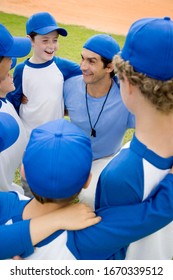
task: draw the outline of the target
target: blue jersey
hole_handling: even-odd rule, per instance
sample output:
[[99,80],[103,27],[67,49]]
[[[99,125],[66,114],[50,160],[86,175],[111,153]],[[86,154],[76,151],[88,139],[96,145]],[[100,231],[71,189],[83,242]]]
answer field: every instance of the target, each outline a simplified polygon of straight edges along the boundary
[[128,111],[123,102],[121,96],[118,84],[114,79],[110,92],[98,121],[95,127],[96,133],[96,137],[91,137],[91,129],[86,103],[86,93],[87,95],[88,105],[91,122],[93,127],[96,122],[106,97],[105,96],[98,98],[91,97],[86,91],[86,85],[83,79],[83,76],[78,76],[70,79],[65,82],[64,87],[64,103],[70,117],[71,121],[85,131],[90,138],[92,147],[93,155],[93,160],[112,155],[116,153],[121,147],[124,135],[127,129],[135,127],[135,119],[133,115]]
[[[134,242],[133,237],[137,238],[138,233],[148,235],[149,231],[154,232],[155,228],[160,225],[161,220],[156,219],[158,203],[156,206],[156,210],[153,214],[153,223],[149,225],[146,221],[147,213],[149,205],[145,204],[146,210],[141,217],[139,215],[142,213],[137,211],[132,220],[131,211],[129,207],[129,213],[124,213],[127,224],[122,228],[117,225],[115,228],[115,222],[118,218],[119,225],[121,223],[115,211],[108,214],[112,206],[117,206],[117,210],[122,211],[118,208],[123,205],[129,205],[134,206],[140,202],[142,206],[142,201],[155,189],[158,183],[169,171],[173,164],[173,157],[167,158],[162,158],[150,150],[144,145],[134,136],[133,140],[122,149],[106,167],[101,174],[97,186],[95,208],[98,213],[102,214],[102,209],[108,208],[103,215],[103,220],[99,224],[81,231],[69,232],[68,247],[78,259],[124,259],[127,253],[128,259],[136,259],[139,254],[141,259],[171,259],[173,256],[173,243],[171,242],[173,230],[173,223],[172,223],[155,233],[129,246],[133,248],[128,248],[129,243]],[[139,220],[141,220],[141,225],[140,232],[132,233],[130,227],[134,227]],[[162,199],[159,206],[164,207],[164,202]],[[117,241],[117,234],[118,230],[121,236]],[[165,205],[165,212],[167,212],[167,202]],[[123,242],[124,246],[122,247]]]

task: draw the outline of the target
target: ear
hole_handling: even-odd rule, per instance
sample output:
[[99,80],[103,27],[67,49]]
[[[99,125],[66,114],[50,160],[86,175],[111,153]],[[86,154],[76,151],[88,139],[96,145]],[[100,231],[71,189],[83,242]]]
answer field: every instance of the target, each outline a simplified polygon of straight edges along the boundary
[[88,178],[84,186],[82,187],[85,189],[89,186],[90,182],[91,182],[92,174],[90,173]]
[[30,35],[27,34],[26,37],[30,39],[31,40],[32,40]]
[[20,172],[21,170],[21,176],[24,177],[22,178],[26,180],[25,174],[24,165],[22,163],[20,170],[21,168]]
[[108,72],[109,73],[110,73],[114,70],[114,66],[112,61],[111,63],[108,64],[106,68]]
[[32,39],[30,35],[26,35],[26,37],[30,39],[32,47],[33,47],[34,39]]
[[31,37],[29,36],[31,35],[26,35],[26,37],[30,39],[32,41]]

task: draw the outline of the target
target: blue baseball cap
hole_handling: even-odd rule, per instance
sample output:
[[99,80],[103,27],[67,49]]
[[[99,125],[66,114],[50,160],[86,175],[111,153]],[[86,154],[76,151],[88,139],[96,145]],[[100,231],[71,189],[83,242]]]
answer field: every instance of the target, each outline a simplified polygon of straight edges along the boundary
[[26,32],[28,35],[32,32],[34,32],[41,35],[44,35],[56,30],[57,30],[58,34],[62,35],[63,36],[67,36],[68,33],[67,32],[64,28],[60,28],[57,23],[53,16],[49,13],[45,12],[41,12],[39,13],[33,14],[28,20],[26,24]]
[[120,48],[118,44],[115,39],[111,36],[106,34],[98,34],[91,37],[87,40],[83,46],[83,48],[87,49],[98,54],[102,57],[107,59],[112,60],[115,54],[117,54],[120,50]]
[[165,81],[173,78],[173,21],[168,17],[163,18],[144,18],[138,20],[132,24],[126,37],[125,43],[122,49],[121,54],[122,59],[129,62],[137,72],[145,74],[149,77],[159,80]]
[[11,57],[21,57],[25,56],[30,52],[31,48],[31,43],[29,38],[19,37],[13,37],[10,33],[6,28],[6,27],[1,24],[0,25],[0,56]]
[[19,133],[19,128],[18,124],[14,118],[10,115],[9,114],[4,112],[0,112],[0,152],[1,152],[8,148],[13,144],[14,144],[17,139],[18,139]]
[[87,181],[90,172],[92,161],[92,152],[90,140],[81,129],[66,119],[61,119],[49,122],[34,129],[31,134],[24,156],[23,161],[26,179],[32,191],[38,195],[47,198],[67,198],[79,192]]

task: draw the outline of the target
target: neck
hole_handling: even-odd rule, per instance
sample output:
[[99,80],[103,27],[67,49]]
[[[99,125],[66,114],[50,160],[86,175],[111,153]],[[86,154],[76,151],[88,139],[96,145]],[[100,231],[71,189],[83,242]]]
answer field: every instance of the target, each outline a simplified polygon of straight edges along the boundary
[[103,96],[107,95],[107,94],[109,91],[112,85],[112,79],[108,79],[110,80],[104,81],[105,82],[100,81],[97,83],[90,84],[86,84],[87,89],[87,93],[92,97],[98,98]]
[[7,93],[1,92],[0,93],[0,98],[6,98]]
[[40,58],[34,55],[28,60],[32,63],[35,64],[42,64],[46,62],[47,62],[47,61]]
[[35,218],[41,216],[42,216],[56,210],[61,208],[67,205],[68,204],[62,203],[48,203],[42,204],[39,202],[34,198],[25,206],[23,213],[23,219],[30,219]]
[[136,115],[136,131],[135,133],[138,139],[143,143],[150,149],[152,150],[159,155],[163,157],[168,157],[173,156],[173,128],[172,130],[173,124],[173,114],[166,115],[156,110],[151,110],[147,111],[145,110],[143,115],[142,113]]

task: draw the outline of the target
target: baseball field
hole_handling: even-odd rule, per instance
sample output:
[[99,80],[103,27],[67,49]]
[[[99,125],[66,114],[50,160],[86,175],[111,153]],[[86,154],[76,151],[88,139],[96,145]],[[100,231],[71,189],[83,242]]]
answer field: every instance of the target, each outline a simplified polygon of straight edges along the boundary
[[[56,19],[58,23],[67,25],[69,26],[64,26],[70,34],[66,39],[60,42],[60,49],[58,52],[60,56],[68,58],[78,62],[80,61],[80,53],[83,42],[89,37],[94,34],[91,29],[98,31],[112,33],[110,34],[115,34],[115,38],[121,46],[124,40],[124,36],[117,36],[117,34],[127,35],[126,34],[132,22],[142,17],[159,17],[170,16],[173,20],[173,0],[132,0],[134,1],[126,0],[110,0],[109,2],[106,0],[61,0],[37,0],[39,1],[31,0],[0,0],[0,21],[7,26],[13,35],[25,35],[25,28],[26,18],[11,16],[9,18],[9,14],[18,15],[28,17],[36,12],[43,11],[50,12]],[[20,184],[20,176],[17,169],[15,180],[16,183]],[[132,132],[128,131],[125,136],[125,142],[131,138]],[[81,28],[76,28],[70,25],[86,26],[89,29]],[[1,12],[8,13],[3,15]]]
[[173,0],[126,0],[79,0],[37,0],[39,1],[31,0],[0,0],[0,11],[10,13],[21,15],[28,17],[33,13],[40,11],[46,11],[51,13],[55,17],[58,22],[66,24],[75,24],[80,25],[100,31],[126,35],[127,32],[131,23],[139,18],[144,17],[160,17],[169,16],[173,18]]

